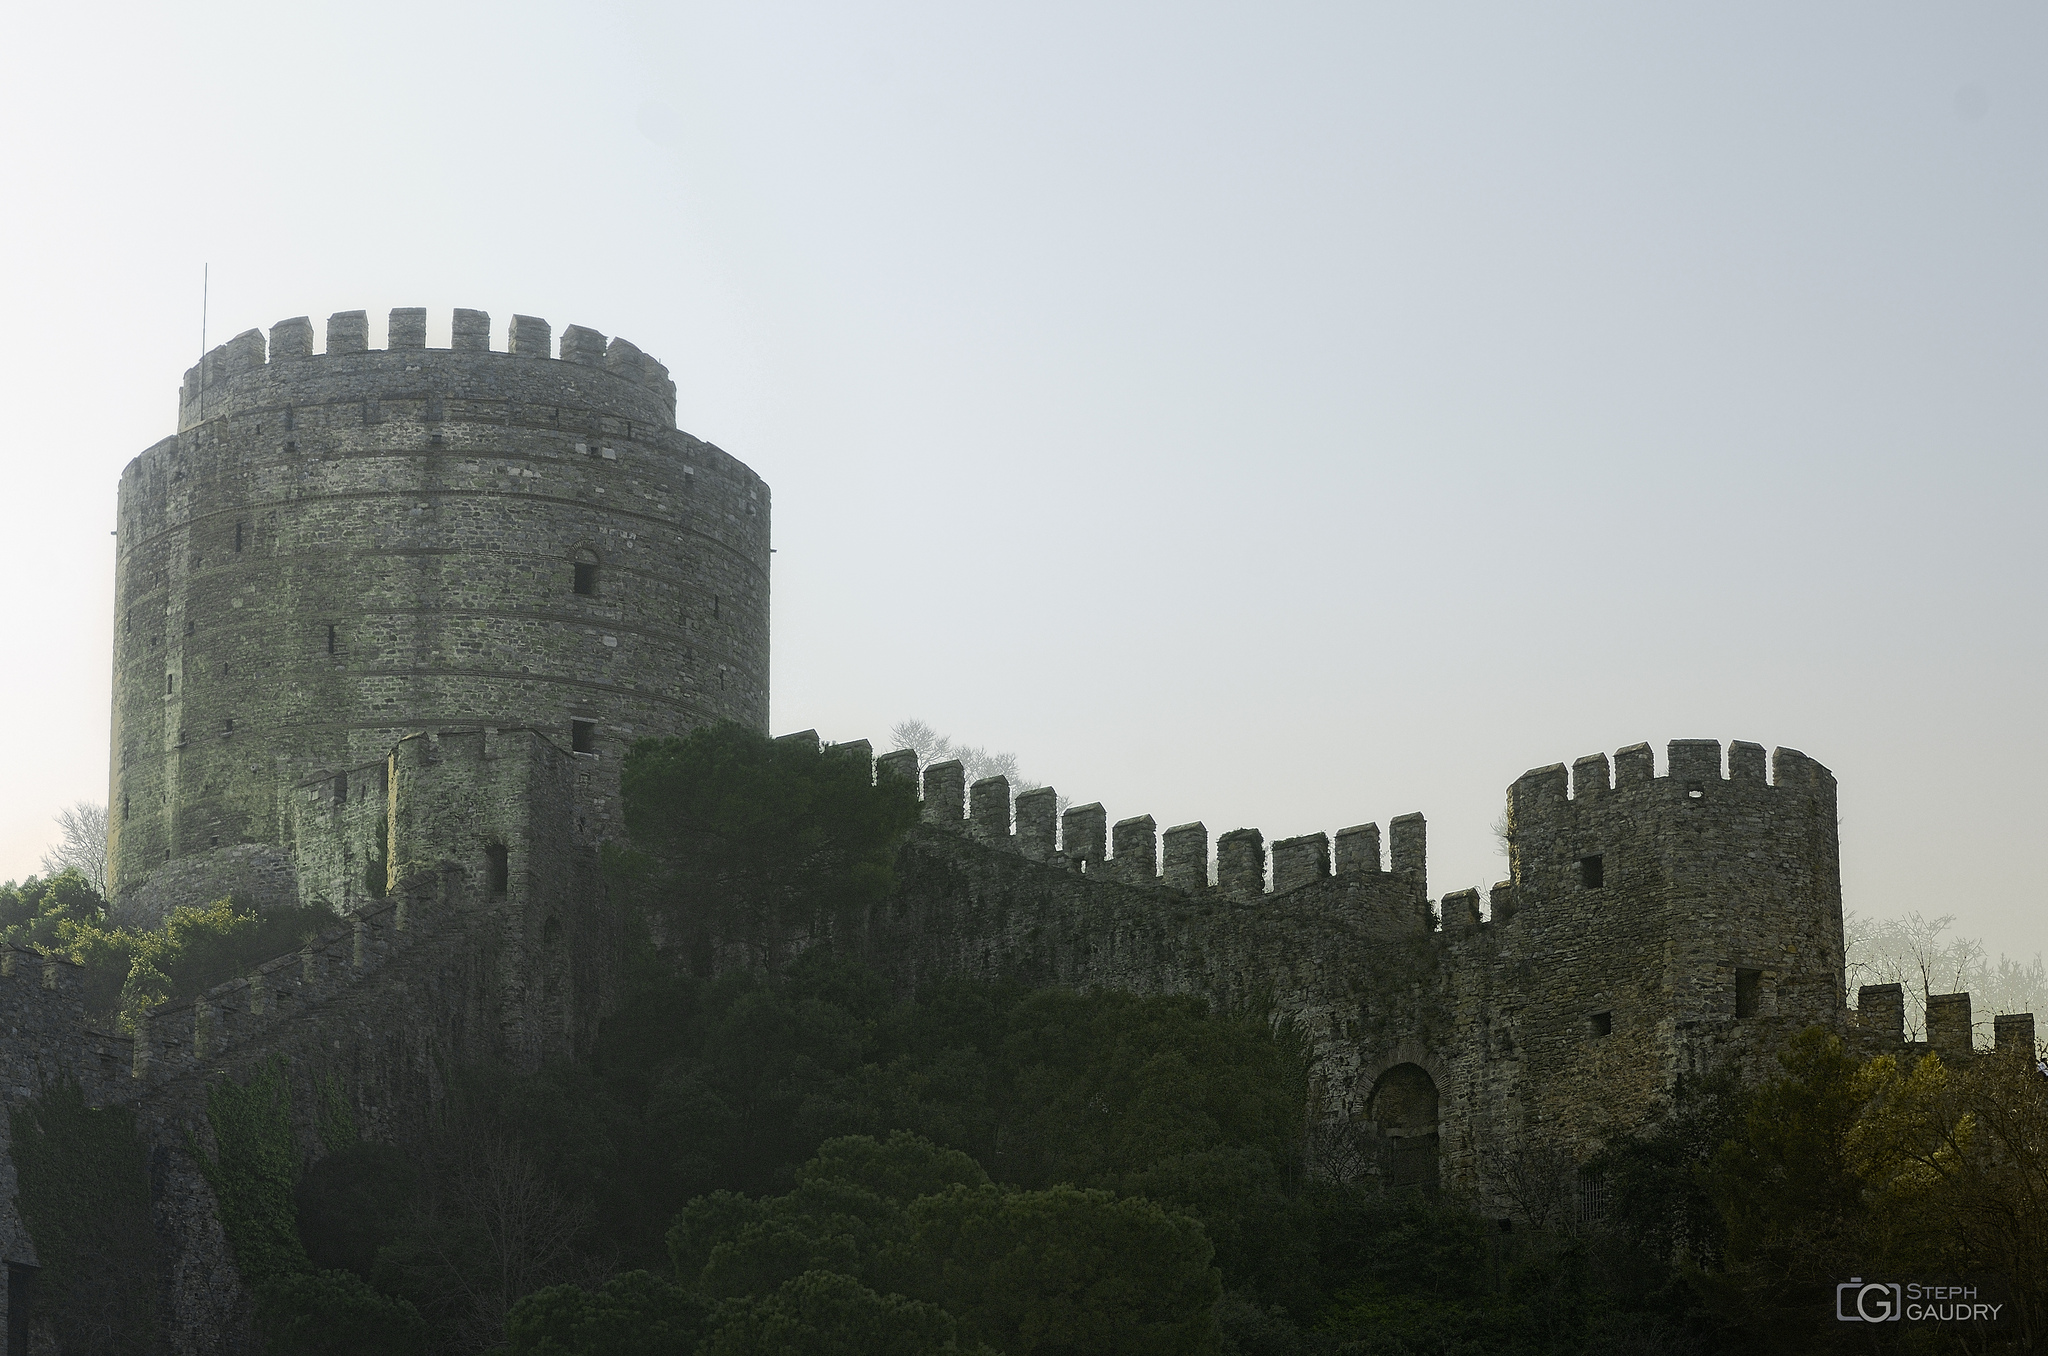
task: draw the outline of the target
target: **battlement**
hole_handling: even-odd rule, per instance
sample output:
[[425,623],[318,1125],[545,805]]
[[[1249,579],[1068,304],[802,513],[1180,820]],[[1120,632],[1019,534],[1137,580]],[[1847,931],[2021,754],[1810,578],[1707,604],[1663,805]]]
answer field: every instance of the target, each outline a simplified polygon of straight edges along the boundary
[[1798,751],[1781,747],[1769,756],[1770,776],[1766,777],[1766,756],[1762,745],[1736,740],[1727,745],[1725,775],[1722,746],[1718,740],[1680,739],[1667,744],[1667,774],[1655,776],[1653,750],[1644,742],[1617,750],[1611,765],[1607,754],[1599,753],[1575,759],[1569,771],[1562,762],[1526,772],[1514,783],[1509,793],[1515,817],[1542,815],[1546,809],[1564,804],[1591,805],[1613,798],[1681,800],[1715,803],[1731,798],[1748,799],[1771,794],[1833,798],[1835,778],[1827,768]]
[[[1332,837],[1320,832],[1273,842],[1270,887],[1265,836],[1256,829],[1238,829],[1219,836],[1212,865],[1209,831],[1200,821],[1169,827],[1162,836],[1151,814],[1110,821],[1101,803],[1076,804],[1059,814],[1055,788],[1039,786],[1014,795],[1006,777],[985,778],[967,786],[963,765],[955,759],[932,763],[918,777],[916,752],[905,749],[873,757],[868,740],[830,746],[832,751],[868,762],[871,777],[895,777],[921,786],[921,820],[1030,860],[1050,863],[1094,879],[1141,885],[1160,885],[1190,894],[1213,890],[1235,899],[1284,894],[1318,882],[1348,877],[1399,880],[1421,891],[1426,873],[1426,826],[1421,813],[1402,815],[1389,822],[1391,860],[1382,864],[1380,826],[1370,823],[1347,826]],[[816,742],[815,730],[779,737]]]
[[[1859,986],[1856,1007],[1847,1013],[1850,1048],[1858,1058],[1904,1054],[1911,1057],[1931,1051],[1952,1065],[1984,1052],[1977,1048],[1976,1037],[1980,1023],[1972,1020],[1972,996],[1968,992],[1927,995],[1925,1005],[1926,1028],[1921,1041],[1907,1042],[1905,1032],[1905,989],[1900,983]],[[2034,1013],[1998,1013],[1991,1022],[1994,1053],[2031,1059],[2038,1058]]]
[[492,350],[490,318],[487,312],[464,309],[454,310],[448,349],[426,348],[427,311],[410,306],[389,311],[386,349],[370,350],[367,311],[337,312],[326,321],[324,351],[314,352],[314,323],[306,315],[283,320],[271,327],[267,343],[263,332],[252,328],[213,348],[185,373],[180,392],[180,428],[212,415],[213,392],[245,374],[269,369],[284,374],[305,362],[370,354],[454,354],[551,361],[588,367],[655,394],[664,405],[673,427],[677,390],[667,367],[632,343],[580,325],[566,327],[556,348],[549,321],[516,314],[508,324],[506,348]]

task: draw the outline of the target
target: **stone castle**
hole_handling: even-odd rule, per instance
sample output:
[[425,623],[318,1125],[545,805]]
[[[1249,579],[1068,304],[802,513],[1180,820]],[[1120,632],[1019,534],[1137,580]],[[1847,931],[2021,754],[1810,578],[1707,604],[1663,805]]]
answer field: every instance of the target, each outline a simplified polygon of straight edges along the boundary
[[[87,1024],[76,967],[29,951],[0,954],[0,1061],[11,1106],[58,1079],[76,1079],[94,1103],[134,1106],[148,1139],[164,1274],[159,1309],[178,1351],[226,1351],[246,1341],[248,1303],[190,1148],[206,1145],[205,1086],[287,1059],[299,1108],[339,1083],[365,1135],[399,1136],[423,1121],[460,1063],[573,1058],[611,1002],[621,931],[597,869],[597,846],[619,832],[619,757],[628,742],[727,719],[766,728],[770,495],[748,467],[675,427],[675,388],[664,367],[625,341],[517,315],[501,352],[482,312],[455,311],[450,349],[427,349],[424,311],[391,311],[387,348],[370,351],[364,312],[331,316],[319,355],[305,317],[235,337],[185,375],[177,434],[144,451],[120,477],[109,885],[116,915],[139,924],[220,896],[326,905],[336,926],[300,951],[117,1034]],[[1508,791],[1509,880],[1431,901],[1422,815],[1369,825],[1266,843],[1259,831],[1168,827],[1027,791],[854,742],[830,750],[919,787],[924,816],[900,854],[896,893],[845,934],[778,938],[853,950],[905,988],[942,973],[1198,995],[1290,1019],[1314,1048],[1320,1171],[1453,1189],[1512,1219],[1535,1160],[1574,1161],[1656,1116],[1686,1077],[1727,1066],[1762,1077],[1789,1035],[1818,1023],[1867,1053],[1906,1048],[1899,986],[1867,987],[1846,1007],[1834,777],[1801,752],[1677,740],[1660,777],[1646,744],[1526,773]],[[1930,1001],[1926,1047],[1968,1059],[1974,1041],[1967,994]],[[13,1208],[12,1162],[0,1158],[0,1255],[32,1262],[33,1246]],[[744,963],[761,939],[705,934],[709,964]],[[2033,1049],[2032,1016],[1999,1016],[1995,1044]]]

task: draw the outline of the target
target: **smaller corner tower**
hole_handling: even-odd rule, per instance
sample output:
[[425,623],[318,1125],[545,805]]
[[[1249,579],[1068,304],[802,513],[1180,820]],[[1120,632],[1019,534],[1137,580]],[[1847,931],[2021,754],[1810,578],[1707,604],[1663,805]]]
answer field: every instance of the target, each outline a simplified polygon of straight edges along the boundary
[[1521,1033],[1532,1100],[1566,1137],[1584,1142],[1639,1125],[1674,1093],[1680,1079],[1731,1065],[1746,1076],[1767,1076],[1786,1038],[1809,1025],[1841,1025],[1843,944],[1835,779],[1828,769],[1797,751],[1736,741],[1725,750],[1715,740],[1678,740],[1669,744],[1667,773],[1658,777],[1648,744],[1578,759],[1525,773],[1509,791],[1511,931],[1524,954],[1546,958]]

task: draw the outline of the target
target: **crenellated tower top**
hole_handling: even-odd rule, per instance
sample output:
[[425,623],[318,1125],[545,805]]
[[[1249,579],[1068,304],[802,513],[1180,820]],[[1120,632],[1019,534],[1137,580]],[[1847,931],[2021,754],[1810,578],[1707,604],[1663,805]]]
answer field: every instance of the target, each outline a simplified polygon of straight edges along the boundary
[[[620,416],[675,428],[677,389],[666,367],[631,343],[576,324],[563,331],[557,348],[550,324],[545,319],[515,314],[507,328],[506,348],[492,349],[490,315],[478,310],[454,310],[449,349],[427,348],[425,308],[395,308],[389,313],[386,349],[370,350],[367,311],[337,312],[326,321],[324,350],[316,354],[314,324],[305,316],[279,321],[268,334],[252,328],[211,349],[184,377],[180,392],[179,431],[253,403],[272,403],[279,384],[343,383],[371,376],[382,386],[431,364],[459,368],[479,363],[542,362],[550,367],[528,372],[495,371],[481,383],[494,391],[510,380],[537,403],[574,396],[573,404],[617,404]],[[601,371],[609,380],[587,381]]]

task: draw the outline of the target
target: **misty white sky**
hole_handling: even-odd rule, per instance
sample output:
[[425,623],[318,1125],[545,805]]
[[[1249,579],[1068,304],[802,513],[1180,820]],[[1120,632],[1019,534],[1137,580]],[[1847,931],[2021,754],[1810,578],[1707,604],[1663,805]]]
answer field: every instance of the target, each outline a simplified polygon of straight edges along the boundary
[[430,307],[429,343],[445,344],[451,307],[526,312],[627,337],[671,366],[684,426],[750,463],[775,494],[773,726],[876,741],[904,717],[1020,756],[1024,771],[1110,812],[1288,835],[1424,811],[1435,895],[1501,876],[1489,825],[1523,769],[1649,740],[1733,737],[1805,749],[1840,777],[1846,904],[1864,913],[1941,912],[2015,956],[2048,949],[2043,497],[2048,361],[2048,10],[2036,4],[1564,5],[1040,4],[9,6],[0,17],[0,505],[4,507],[0,880],[34,871],[62,804],[106,795],[113,510],[118,469],[174,426],[176,383],[199,351],[201,263],[212,265],[209,338],[349,308]]

